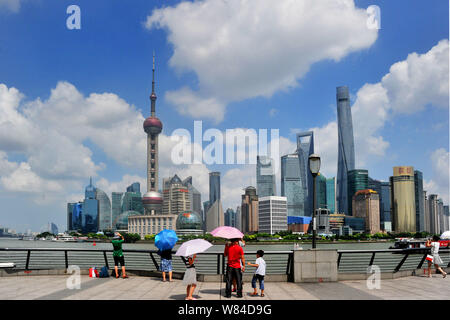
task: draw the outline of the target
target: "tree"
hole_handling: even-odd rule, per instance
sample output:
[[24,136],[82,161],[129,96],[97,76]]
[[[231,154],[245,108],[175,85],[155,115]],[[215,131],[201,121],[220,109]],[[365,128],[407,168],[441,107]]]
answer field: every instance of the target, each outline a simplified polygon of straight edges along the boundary
[[140,235],[135,233],[125,233],[123,234],[122,234],[124,238],[125,243],[134,243],[139,240],[141,239]]
[[153,234],[151,235],[146,235],[144,236],[144,240],[150,240],[150,241],[155,239],[155,236],[157,236]]

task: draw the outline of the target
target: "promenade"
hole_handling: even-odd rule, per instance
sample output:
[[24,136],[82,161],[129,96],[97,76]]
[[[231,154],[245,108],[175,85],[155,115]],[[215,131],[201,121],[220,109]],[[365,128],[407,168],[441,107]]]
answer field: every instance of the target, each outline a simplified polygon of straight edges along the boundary
[[[206,300],[315,300],[327,300],[331,299],[344,300],[378,300],[382,299],[419,300],[450,300],[450,276],[444,279],[438,274],[433,274],[433,278],[427,278],[423,275],[400,278],[392,280],[382,280],[380,289],[368,289],[365,281],[345,281],[326,283],[309,283],[269,282],[265,283],[266,291],[265,297],[253,297],[249,295],[252,290],[250,282],[244,284],[244,299],[239,299],[234,296],[230,299],[223,298],[226,283],[210,282],[199,282],[194,295],[197,299]],[[131,276],[127,279],[103,278],[90,278],[86,276],[81,276],[81,288],[71,290],[66,287],[67,276],[60,275],[44,276],[30,276],[4,277],[0,278],[0,300],[22,299],[27,300],[115,300],[184,300],[186,287],[181,280],[173,280],[173,282],[163,282],[158,278]]]

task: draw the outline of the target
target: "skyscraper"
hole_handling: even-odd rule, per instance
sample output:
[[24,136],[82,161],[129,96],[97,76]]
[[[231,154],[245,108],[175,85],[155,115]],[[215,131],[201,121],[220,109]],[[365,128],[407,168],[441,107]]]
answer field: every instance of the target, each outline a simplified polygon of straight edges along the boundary
[[336,192],[338,212],[342,213],[351,214],[349,210],[349,201],[351,201],[351,195],[348,195],[347,175],[348,171],[355,170],[355,164],[354,139],[353,132],[352,117],[350,105],[349,91],[347,86],[337,87],[337,92],[336,96],[337,102],[338,137],[338,160],[337,183],[337,192]]
[[390,183],[388,182],[381,182],[380,201],[380,219],[381,229],[386,231],[388,232],[392,231],[391,216],[391,191]]
[[143,204],[146,210],[146,214],[156,214],[161,213],[163,199],[161,194],[158,191],[158,173],[159,169],[158,152],[159,148],[158,141],[158,137],[162,130],[163,126],[161,121],[156,117],[155,112],[156,99],[157,99],[155,91],[155,57],[153,54],[152,83],[152,91],[150,96],[151,104],[151,115],[144,122],[143,126],[144,130],[147,134],[147,192],[142,199]]
[[311,216],[313,208],[313,178],[311,173],[309,169],[309,156],[314,153],[314,136],[312,131],[297,133],[297,151],[299,163],[301,185],[304,186],[306,193],[304,200],[304,209],[303,216]]
[[224,214],[221,201],[220,186],[220,172],[209,172],[209,203],[205,213],[205,221],[206,231],[208,232],[212,231],[216,227],[224,225]]
[[436,194],[430,194],[428,197],[429,212],[430,222],[430,233],[435,234],[439,233],[440,228],[439,221],[438,197],[438,195]]
[[114,229],[117,223],[119,217],[122,213],[122,202],[123,192],[112,192],[112,210],[111,208],[112,214],[112,228]]
[[348,215],[352,215],[353,210],[352,209],[352,199],[356,192],[360,190],[364,190],[368,189],[368,170],[362,169],[356,169],[354,170],[350,170],[347,174],[347,180],[348,192],[347,192],[349,199],[348,210]]
[[234,227],[236,226],[236,215],[235,211],[231,208],[229,208],[225,211],[224,216],[225,216],[224,220],[225,226],[229,226]]
[[99,203],[96,197],[95,188],[92,184],[92,178],[90,178],[90,183],[85,189],[85,198],[83,202],[82,208],[83,208],[82,212],[82,216],[81,227],[83,233],[97,232],[99,227]]
[[286,197],[269,196],[267,197],[263,197],[258,199],[259,224],[258,228],[258,232],[274,234],[280,231],[285,231],[288,229],[287,222],[287,201]]
[[281,196],[286,197],[287,199],[287,204],[288,216],[302,216],[305,214],[304,209],[306,193],[307,193],[305,181],[300,179],[300,164],[298,158],[298,154],[298,153],[285,155],[281,157]]
[[259,225],[258,206],[258,196],[256,193],[256,188],[254,187],[250,186],[245,189],[245,193],[242,197],[241,208],[241,230],[243,233],[250,232],[255,233],[253,232],[258,232]]
[[336,181],[335,177],[331,178],[326,179],[326,195],[327,207],[330,211],[330,214],[334,214],[336,209]]
[[423,175],[421,171],[415,170],[414,172],[415,194],[415,198],[416,220],[416,231],[420,232],[425,230],[425,219],[423,191]]
[[327,209],[327,180],[325,176],[323,174],[319,173],[319,174],[316,178],[316,205],[317,205],[316,209]]
[[129,186],[126,189],[127,192],[139,192],[140,194],[140,184],[139,182],[135,182],[133,183]]
[[415,197],[414,174],[413,167],[409,166],[399,166],[393,168],[393,177],[391,177],[391,192],[392,194],[391,199],[393,199],[392,204],[392,227],[395,232],[416,232],[416,220]]
[[259,197],[270,196],[274,196],[276,192],[275,180],[275,176],[272,161],[272,159],[266,156],[259,156],[258,154],[257,159],[256,171],[257,187],[257,193]]
[[371,189],[357,191],[352,198],[353,203],[352,208],[353,212],[353,216],[365,219],[365,229],[366,233],[374,234],[380,231],[379,200],[379,194],[375,191]]
[[167,215],[172,214],[177,216],[183,212],[189,211],[191,206],[190,202],[189,191],[187,187],[183,183],[176,173],[172,178],[164,179],[163,192],[163,207],[162,214]]
[[111,202],[107,194],[102,190],[98,188],[95,188],[95,197],[98,201],[99,207],[98,206],[99,216],[99,230],[103,231],[108,230],[112,230],[112,219]]

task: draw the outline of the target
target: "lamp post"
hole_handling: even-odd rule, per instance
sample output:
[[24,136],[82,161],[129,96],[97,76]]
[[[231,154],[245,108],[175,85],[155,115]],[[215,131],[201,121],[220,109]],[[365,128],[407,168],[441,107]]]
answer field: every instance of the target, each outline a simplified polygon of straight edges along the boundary
[[319,173],[321,161],[320,156],[316,154],[311,154],[309,157],[309,168],[311,173],[313,177],[313,210],[312,217],[313,227],[313,231],[312,248],[315,249],[316,247],[316,220],[315,216],[316,208],[316,178]]

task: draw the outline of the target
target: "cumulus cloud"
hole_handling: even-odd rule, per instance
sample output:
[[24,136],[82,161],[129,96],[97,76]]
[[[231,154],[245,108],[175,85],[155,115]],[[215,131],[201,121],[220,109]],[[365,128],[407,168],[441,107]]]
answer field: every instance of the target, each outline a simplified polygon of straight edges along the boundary
[[223,119],[226,105],[231,102],[256,97],[270,97],[277,91],[289,89],[298,86],[298,80],[304,76],[315,62],[328,59],[338,61],[350,53],[369,48],[377,39],[377,30],[367,28],[368,16],[365,9],[357,8],[352,0],[299,0],[291,1],[251,0],[247,1],[233,0],[206,0],[202,1],[183,2],[173,7],[166,7],[154,10],[145,23],[146,29],[161,28],[167,30],[167,40],[173,47],[173,54],[168,64],[179,72],[194,72],[198,77],[198,89],[182,88],[167,94],[168,100],[173,103],[179,112],[194,117],[202,116],[219,122]]
[[443,199],[444,203],[449,203],[449,191],[450,193],[449,187],[450,163],[449,165],[450,154],[447,150],[443,148],[438,148],[431,154],[430,158],[432,170],[432,179],[424,181],[424,190],[427,190],[427,194],[437,194]]

